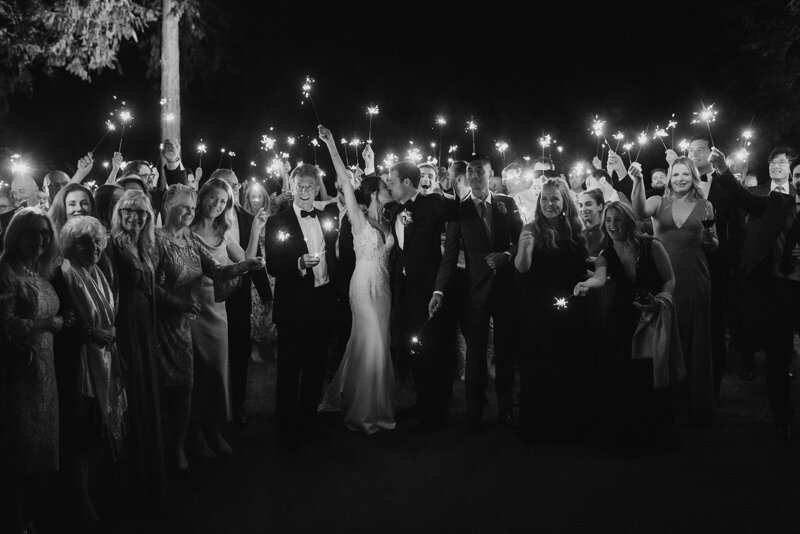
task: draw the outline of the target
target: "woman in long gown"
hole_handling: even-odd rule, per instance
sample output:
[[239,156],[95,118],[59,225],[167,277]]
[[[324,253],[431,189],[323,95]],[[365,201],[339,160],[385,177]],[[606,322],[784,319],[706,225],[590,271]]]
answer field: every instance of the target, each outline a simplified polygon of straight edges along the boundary
[[602,230],[608,244],[599,254],[595,263],[595,272],[593,277],[576,285],[574,295],[585,295],[589,289],[601,291],[609,278],[615,280],[616,289],[608,311],[608,322],[598,345],[603,348],[603,365],[597,376],[602,388],[598,396],[604,420],[611,420],[612,437],[619,448],[629,451],[647,445],[654,440],[665,441],[671,420],[668,388],[653,389],[653,361],[649,359],[632,359],[632,339],[638,325],[653,309],[651,296],[659,294],[672,294],[675,284],[674,277],[666,251],[659,241],[640,232],[630,206],[621,202],[612,202],[603,211]]
[[357,193],[354,191],[346,168],[343,164],[331,132],[320,125],[319,130],[320,137],[328,146],[346,202],[348,216],[352,223],[356,264],[350,285],[349,294],[353,318],[351,333],[341,362],[321,403],[321,410],[342,411],[347,428],[368,434],[395,428],[395,380],[390,354],[389,326],[391,299],[388,268],[389,254],[395,240],[382,216],[382,205],[392,199],[384,182],[378,177],[364,178]]
[[110,253],[118,277],[119,303],[116,326],[118,353],[124,365],[125,388],[128,400],[128,415],[130,427],[127,436],[126,449],[132,488],[135,498],[146,500],[150,498],[161,499],[166,495],[166,478],[163,448],[161,405],[157,372],[156,307],[159,291],[154,279],[154,214],[148,197],[141,190],[127,190],[116,205],[112,218]]
[[[200,308],[196,319],[191,322],[191,331],[194,362],[194,387],[192,397],[192,438],[195,449],[201,456],[212,457],[216,454],[232,454],[232,449],[222,434],[222,427],[231,417],[230,383],[228,357],[228,333],[227,316],[224,299],[215,294],[214,280],[204,275],[192,287],[192,297]],[[238,242],[230,237],[229,230],[233,223],[233,191],[227,182],[218,178],[210,178],[198,192],[196,215],[191,226],[193,237],[219,265],[225,266],[255,257],[259,236],[266,219],[266,213],[262,210],[254,219],[247,251],[243,251]]]
[[516,269],[521,273],[522,302],[527,322],[523,329],[528,338],[523,341],[525,353],[521,357],[520,392],[520,435],[525,442],[544,435],[574,434],[583,428],[582,412],[586,409],[583,399],[587,397],[589,356],[576,329],[586,324],[585,301],[577,299],[557,305],[558,300],[572,296],[575,284],[585,278],[587,253],[576,208],[564,183],[558,179],[548,179],[543,187],[537,204],[533,222],[525,225],[522,230],[515,262]]
[[0,352],[2,356],[0,371],[0,435],[3,451],[8,455],[3,458],[3,480],[13,496],[16,526],[20,532],[32,528],[24,511],[26,503],[37,490],[44,476],[59,469],[59,418],[56,377],[53,354],[53,333],[74,324],[74,314],[70,312],[58,316],[59,302],[56,292],[47,280],[53,272],[59,248],[52,223],[38,208],[23,208],[14,215],[4,236],[4,248],[0,263]]
[[240,275],[248,270],[263,268],[263,264],[257,259],[222,267],[192,235],[189,228],[194,219],[197,194],[191,187],[174,183],[166,192],[162,201],[167,223],[155,234],[158,253],[157,274],[158,284],[173,298],[165,298],[165,305],[159,309],[158,335],[159,353],[159,378],[170,420],[170,434],[169,445],[170,459],[179,473],[187,473],[189,468],[184,447],[184,442],[190,419],[194,378],[191,317],[202,311],[191,295],[195,283],[204,275],[213,280],[227,280]]
[[713,376],[711,350],[711,307],[710,298],[711,284],[705,249],[716,248],[718,244],[714,230],[704,228],[703,220],[715,220],[713,206],[703,197],[698,170],[691,158],[679,157],[670,164],[664,197],[656,196],[646,199],[641,171],[638,165],[633,165],[630,173],[634,181],[632,196],[634,212],[640,218],[652,218],[655,237],[659,238],[667,252],[675,275],[675,287],[674,298],[687,374],[685,390],[680,397],[681,411],[688,414],[689,423],[708,424],[713,417]]

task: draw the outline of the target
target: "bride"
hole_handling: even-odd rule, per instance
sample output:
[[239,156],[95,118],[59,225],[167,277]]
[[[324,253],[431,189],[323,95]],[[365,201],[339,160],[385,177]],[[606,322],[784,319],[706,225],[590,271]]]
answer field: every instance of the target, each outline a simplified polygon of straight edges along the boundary
[[354,191],[347,169],[341,159],[331,131],[320,125],[319,136],[327,145],[335,167],[338,181],[343,191],[348,215],[352,225],[356,263],[350,286],[349,295],[352,312],[352,332],[340,365],[331,382],[320,406],[323,411],[342,411],[347,428],[371,434],[381,429],[395,429],[394,409],[395,399],[394,373],[390,356],[389,324],[391,297],[388,268],[389,254],[394,244],[394,238],[387,224],[382,218],[383,204],[391,200],[391,194],[380,177],[364,177],[358,191]]

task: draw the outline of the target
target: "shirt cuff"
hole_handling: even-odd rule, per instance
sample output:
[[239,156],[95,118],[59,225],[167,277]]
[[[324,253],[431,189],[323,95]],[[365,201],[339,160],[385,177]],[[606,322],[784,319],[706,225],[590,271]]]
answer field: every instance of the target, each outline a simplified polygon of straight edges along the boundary
[[302,257],[299,257],[297,261],[297,264],[298,270],[301,276],[304,277],[306,274],[306,270],[301,267],[301,265]]
[[507,251],[504,251],[503,253],[508,255],[510,259],[512,256],[511,252]]
[[435,291],[434,290],[433,295],[438,295],[442,297],[443,297],[443,292],[441,291]]

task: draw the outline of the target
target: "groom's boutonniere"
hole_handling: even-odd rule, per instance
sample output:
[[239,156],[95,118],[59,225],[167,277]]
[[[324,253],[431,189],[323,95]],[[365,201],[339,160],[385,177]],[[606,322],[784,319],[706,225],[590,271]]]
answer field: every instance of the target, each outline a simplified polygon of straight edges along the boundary
[[496,206],[500,214],[505,215],[503,216],[507,215],[507,209],[504,203],[500,202],[499,201],[496,205]]
[[400,221],[403,226],[406,226],[412,223],[413,223],[413,218],[411,213],[408,209],[404,209],[399,215]]

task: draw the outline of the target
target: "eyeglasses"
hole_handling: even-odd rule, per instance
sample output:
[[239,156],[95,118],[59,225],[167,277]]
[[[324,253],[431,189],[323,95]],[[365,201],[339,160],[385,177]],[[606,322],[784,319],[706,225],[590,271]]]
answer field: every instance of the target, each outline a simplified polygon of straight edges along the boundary
[[148,212],[146,210],[129,208],[121,208],[120,211],[123,215],[128,216],[135,214],[139,218],[145,218],[148,216]]
[[242,188],[241,187],[241,183],[237,182],[233,183],[232,182],[228,182],[229,186],[234,190]]
[[791,162],[787,160],[774,160],[769,162],[770,167],[771,166],[786,166],[790,165]]

